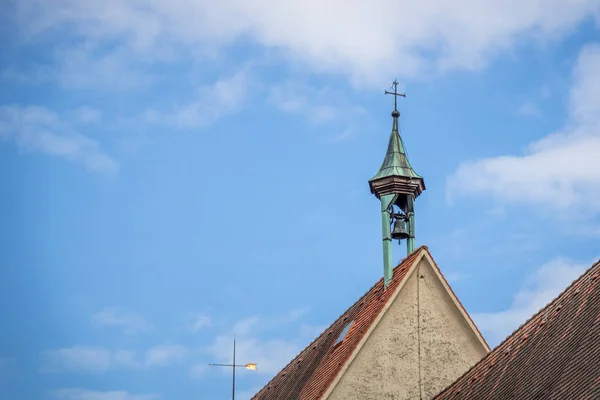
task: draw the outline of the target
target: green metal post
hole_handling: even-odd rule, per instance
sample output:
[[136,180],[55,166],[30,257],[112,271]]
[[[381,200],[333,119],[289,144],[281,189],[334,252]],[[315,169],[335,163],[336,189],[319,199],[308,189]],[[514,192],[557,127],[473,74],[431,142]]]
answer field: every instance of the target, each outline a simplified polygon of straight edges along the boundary
[[232,391],[232,400],[235,400],[235,378],[236,358],[235,360],[236,346],[235,336],[234,334],[233,353],[233,368],[232,366],[233,372]]
[[[414,250],[414,239],[415,238],[411,237],[407,239],[407,255],[411,254]],[[414,213],[409,216],[408,226],[409,230],[409,234],[414,235],[414,229],[413,231],[414,221]]]
[[381,195],[382,230],[383,248],[384,274],[384,286],[387,287],[392,278],[393,269],[392,250],[392,242],[390,226],[390,221],[391,215],[389,211],[390,207],[397,198],[396,194]]
[[409,218],[408,223],[408,232],[410,236],[407,240],[407,256],[411,254],[414,250],[415,240],[415,234],[414,211],[414,200],[413,196],[408,196],[407,214]]

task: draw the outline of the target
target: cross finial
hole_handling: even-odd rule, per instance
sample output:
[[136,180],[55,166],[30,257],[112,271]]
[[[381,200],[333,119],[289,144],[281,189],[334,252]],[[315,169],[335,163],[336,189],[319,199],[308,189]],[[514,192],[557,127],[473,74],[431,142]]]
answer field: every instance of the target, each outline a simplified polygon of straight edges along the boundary
[[397,111],[397,96],[406,97],[406,94],[404,93],[398,93],[397,89],[399,82],[398,84],[397,80],[394,80],[392,86],[394,90],[393,92],[385,91],[385,95],[390,94],[394,95],[394,111]]

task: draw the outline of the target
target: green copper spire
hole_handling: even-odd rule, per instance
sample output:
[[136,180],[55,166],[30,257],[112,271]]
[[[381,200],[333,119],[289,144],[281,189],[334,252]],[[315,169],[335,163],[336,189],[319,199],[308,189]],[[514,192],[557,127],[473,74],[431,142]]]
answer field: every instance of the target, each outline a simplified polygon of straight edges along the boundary
[[[398,119],[400,115],[399,111],[397,110],[396,97],[399,96],[405,97],[405,94],[399,94],[395,89],[395,92],[385,92],[388,94],[395,94],[395,108],[392,113],[393,121],[393,125],[391,134],[389,140],[387,152],[381,167],[378,172],[369,182],[379,179],[391,176],[398,176],[410,178],[418,178],[422,179],[422,177],[415,172],[408,160],[402,139],[399,132],[398,125]],[[396,89],[398,83],[395,80],[394,85]]]
[[383,238],[384,282],[386,288],[392,278],[393,271],[392,256],[392,240],[406,240],[408,255],[414,251],[415,230],[414,211],[414,201],[425,188],[424,179],[416,173],[410,164],[398,128],[398,120],[400,113],[397,109],[397,97],[406,97],[406,95],[397,91],[398,82],[394,81],[393,85],[394,91],[384,93],[394,95],[394,109],[392,113],[393,121],[392,131],[389,140],[387,152],[381,167],[376,175],[369,180],[371,192],[377,196],[381,203],[382,230]]

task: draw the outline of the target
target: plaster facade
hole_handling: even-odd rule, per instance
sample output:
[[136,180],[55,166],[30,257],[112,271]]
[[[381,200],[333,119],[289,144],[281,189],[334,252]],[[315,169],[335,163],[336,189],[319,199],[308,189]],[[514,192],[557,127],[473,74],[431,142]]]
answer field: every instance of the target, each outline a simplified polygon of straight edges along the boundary
[[326,400],[365,400],[386,399],[393,400],[431,399],[465,372],[490,351],[481,340],[451,295],[427,258],[423,257],[413,268],[390,306],[360,347],[356,350],[342,374],[334,383]]

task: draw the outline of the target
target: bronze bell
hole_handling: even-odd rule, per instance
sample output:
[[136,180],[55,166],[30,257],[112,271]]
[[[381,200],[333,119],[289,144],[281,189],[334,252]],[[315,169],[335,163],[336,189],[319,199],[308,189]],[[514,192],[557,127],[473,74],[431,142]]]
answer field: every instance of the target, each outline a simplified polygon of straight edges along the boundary
[[407,232],[405,222],[402,218],[396,218],[395,220],[393,229],[391,233],[391,238],[399,240],[406,239],[410,238],[410,234]]

